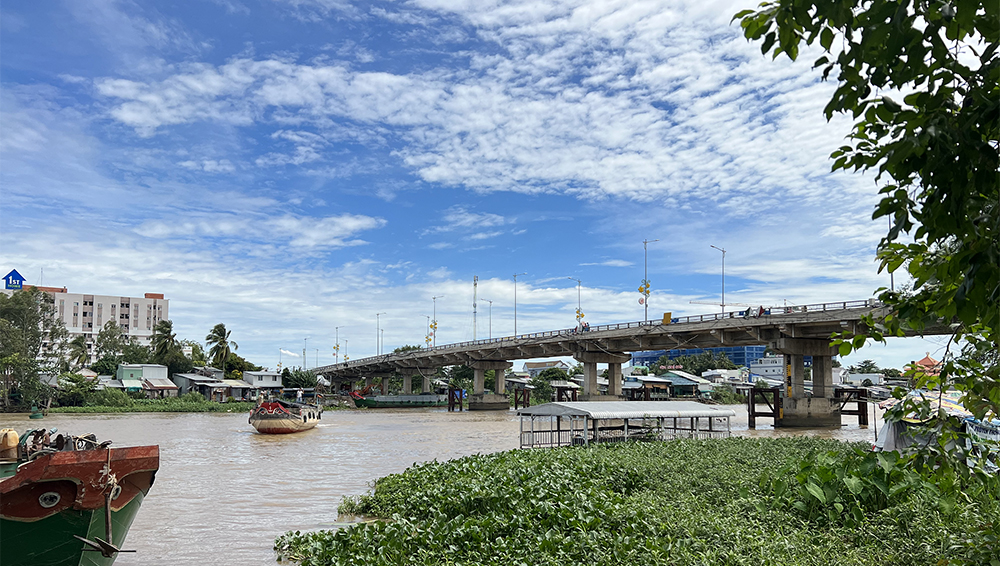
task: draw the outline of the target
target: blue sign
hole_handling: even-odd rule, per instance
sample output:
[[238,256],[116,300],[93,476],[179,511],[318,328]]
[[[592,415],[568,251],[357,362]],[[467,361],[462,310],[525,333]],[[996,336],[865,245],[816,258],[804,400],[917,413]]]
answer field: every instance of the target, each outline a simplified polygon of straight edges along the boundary
[[9,290],[19,290],[23,288],[24,278],[15,270],[13,270],[4,277],[5,284],[5,288]]

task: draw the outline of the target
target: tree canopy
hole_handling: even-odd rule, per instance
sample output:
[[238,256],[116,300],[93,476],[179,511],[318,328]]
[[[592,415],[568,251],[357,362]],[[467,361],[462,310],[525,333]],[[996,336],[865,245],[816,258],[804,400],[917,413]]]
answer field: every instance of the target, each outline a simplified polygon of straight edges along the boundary
[[238,344],[230,339],[231,331],[227,330],[223,322],[215,325],[205,339],[210,349],[208,355],[213,364],[222,367],[225,371],[225,364],[232,351],[238,350]]
[[64,362],[68,334],[62,321],[57,317],[51,296],[34,288],[16,291],[12,295],[0,294],[0,375],[2,379],[2,392],[4,405],[28,406],[32,403],[39,403],[50,395],[49,388],[39,381],[38,376],[41,371],[56,372]]
[[963,392],[963,404],[979,418],[1000,415],[1000,259],[1000,184],[997,172],[1000,165],[1000,3],[995,0],[832,0],[775,0],[736,15],[748,39],[761,41],[762,53],[797,58],[801,45],[820,45],[824,53],[814,61],[825,79],[834,76],[838,85],[824,112],[828,120],[836,113],[848,113],[856,120],[848,143],[833,152],[833,169],[874,170],[882,195],[872,220],[888,216],[890,228],[876,250],[881,268],[893,272],[903,268],[913,280],[910,292],[879,289],[879,298],[892,309],[890,316],[868,320],[871,330],[855,336],[844,336],[840,344],[842,356],[864,345],[868,338],[879,340],[941,323],[951,325],[952,333],[940,376],[920,375],[917,386],[943,387],[949,384]]
[[686,372],[699,376],[705,371],[713,369],[738,369],[736,365],[723,353],[714,353],[710,351],[706,351],[698,354],[686,355],[671,359],[667,356],[662,356],[651,368],[655,375],[662,375],[669,371],[668,367],[680,365]]

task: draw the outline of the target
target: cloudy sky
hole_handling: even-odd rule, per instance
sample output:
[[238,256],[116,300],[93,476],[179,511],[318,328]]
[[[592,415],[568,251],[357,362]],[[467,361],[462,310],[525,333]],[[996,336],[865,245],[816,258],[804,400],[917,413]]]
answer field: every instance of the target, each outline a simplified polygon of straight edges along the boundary
[[[757,1],[419,0],[210,0],[173,5],[104,0],[5,4],[0,15],[0,272],[15,268],[31,283],[65,286],[72,292],[134,296],[164,292],[179,336],[201,340],[218,321],[228,325],[242,355],[263,366],[298,364],[308,337],[308,365],[332,363],[335,335],[352,359],[376,353],[376,312],[384,335],[384,350],[422,342],[436,301],[438,344],[514,333],[514,273],[519,333],[574,326],[580,279],[582,309],[591,324],[642,320],[643,239],[660,240],[649,244],[650,315],[713,313],[721,297],[722,248],[726,248],[726,302],[771,305],[865,299],[890,279],[877,273],[873,250],[885,227],[870,220],[878,188],[871,176],[830,172],[829,153],[842,143],[850,122],[821,116],[833,85],[821,83],[807,52],[800,62],[773,61],[743,39],[730,17]],[[869,358],[894,367],[940,349],[935,341],[910,340],[866,349],[845,362]],[[473,326],[473,279],[479,276],[477,325]]]

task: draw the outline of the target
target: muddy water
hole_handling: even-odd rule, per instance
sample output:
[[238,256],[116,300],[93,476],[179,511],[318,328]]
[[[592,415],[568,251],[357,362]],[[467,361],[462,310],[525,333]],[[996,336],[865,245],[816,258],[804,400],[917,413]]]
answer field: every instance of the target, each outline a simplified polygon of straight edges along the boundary
[[[248,424],[246,414],[193,414],[51,415],[42,421],[29,421],[26,415],[0,415],[0,426],[22,430],[35,426],[55,427],[74,434],[95,433],[100,439],[113,439],[116,446],[160,444],[161,464],[155,483],[128,536],[126,547],[139,552],[121,555],[115,563],[120,566],[149,565],[274,565],[275,557],[272,548],[275,537],[289,530],[314,530],[337,525],[336,507],[343,496],[363,493],[374,478],[406,469],[414,463],[517,448],[519,420],[510,412],[450,413],[440,409],[328,411],[315,429],[294,435],[259,436]],[[873,440],[874,429],[849,425],[836,429],[774,429],[759,419],[757,430],[747,430],[746,408],[736,407],[737,415],[733,420],[733,434],[751,436],[786,436],[799,434],[863,441]]]

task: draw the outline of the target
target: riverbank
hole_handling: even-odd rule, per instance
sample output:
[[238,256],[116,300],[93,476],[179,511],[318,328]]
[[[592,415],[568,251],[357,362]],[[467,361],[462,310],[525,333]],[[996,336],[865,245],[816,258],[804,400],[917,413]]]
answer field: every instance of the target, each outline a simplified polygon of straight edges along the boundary
[[86,406],[54,407],[49,409],[47,413],[80,414],[126,413],[150,413],[159,412],[182,413],[247,413],[256,406],[255,402],[214,403],[162,402],[164,400],[137,400],[134,405],[122,406]]
[[[797,464],[817,452],[844,459],[862,454],[867,445],[804,437],[771,439],[733,438],[717,440],[632,443],[568,449],[512,451],[415,465],[404,472],[380,478],[368,494],[345,500],[339,511],[388,519],[334,530],[287,533],[275,541],[278,555],[306,566],[360,564],[677,564],[874,564],[987,563],[996,542],[995,525],[1000,524],[1000,508],[993,493],[960,501],[935,497],[933,486],[894,490],[890,503],[878,510],[846,517],[844,503],[833,504],[833,494],[846,491],[841,478],[833,477],[830,484],[796,487]],[[820,505],[825,513],[817,518],[803,513]]]

